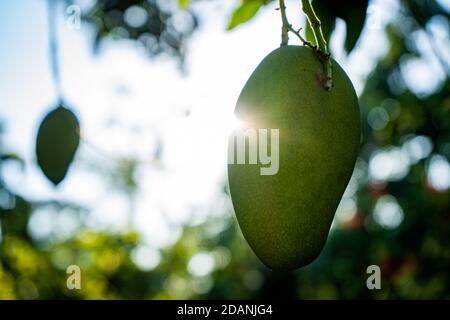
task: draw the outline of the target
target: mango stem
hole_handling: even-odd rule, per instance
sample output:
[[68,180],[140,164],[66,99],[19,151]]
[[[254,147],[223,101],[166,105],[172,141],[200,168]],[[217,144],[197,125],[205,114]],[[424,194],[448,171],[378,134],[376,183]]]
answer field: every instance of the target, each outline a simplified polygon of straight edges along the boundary
[[289,28],[290,24],[289,24],[286,13],[286,8],[284,0],[279,0],[279,9],[281,14],[282,22],[282,34],[281,38],[282,38],[281,42],[281,46],[284,46],[288,44],[289,40],[289,34],[288,36]]
[[302,0],[302,4],[303,10],[311,27],[313,33],[317,44],[316,54],[322,64],[326,78],[324,84],[325,90],[330,91],[333,85],[332,74],[332,66],[329,52],[327,43],[323,35],[320,19],[317,16],[313,8],[310,0]]

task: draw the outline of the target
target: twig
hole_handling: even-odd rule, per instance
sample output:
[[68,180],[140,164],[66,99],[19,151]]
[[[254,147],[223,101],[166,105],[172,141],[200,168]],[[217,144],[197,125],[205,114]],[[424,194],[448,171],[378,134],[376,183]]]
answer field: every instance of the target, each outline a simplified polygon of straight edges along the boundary
[[295,34],[300,40],[303,44],[303,45],[307,46],[316,51],[317,50],[317,46],[312,44],[312,43],[306,40],[300,33],[300,32],[302,29],[301,27],[299,30],[295,30],[290,24],[289,26],[289,31]]
[[314,11],[310,0],[302,0],[303,10],[311,27],[313,33],[317,44],[317,48],[316,53],[323,66],[326,78],[324,85],[325,90],[330,91],[333,85],[332,74],[332,67],[329,53],[327,43],[323,35],[321,26],[321,22]]
[[61,104],[63,94],[62,93],[61,76],[59,66],[59,54],[57,30],[56,17],[57,17],[56,6],[57,4],[55,0],[47,0],[47,7],[49,39],[49,54],[51,66],[51,70],[53,81],[58,99]]
[[289,41],[289,37],[288,33],[290,26],[290,25],[287,18],[286,12],[286,8],[284,0],[279,0],[279,7],[281,15],[282,21],[282,34],[281,38],[282,38],[281,42],[281,46],[283,46],[287,45]]
[[286,13],[285,0],[279,0],[279,8],[281,13],[282,23],[282,27],[281,46],[286,46],[289,41],[289,32],[291,32],[297,36],[304,45],[310,47],[314,52],[323,66],[325,77],[323,84],[325,90],[330,91],[333,85],[332,78],[332,67],[329,53],[326,41],[323,35],[321,27],[321,23],[313,9],[310,0],[302,0],[303,10],[312,29],[317,45],[314,45],[308,41],[300,34],[301,28],[299,30],[295,30],[289,22]]

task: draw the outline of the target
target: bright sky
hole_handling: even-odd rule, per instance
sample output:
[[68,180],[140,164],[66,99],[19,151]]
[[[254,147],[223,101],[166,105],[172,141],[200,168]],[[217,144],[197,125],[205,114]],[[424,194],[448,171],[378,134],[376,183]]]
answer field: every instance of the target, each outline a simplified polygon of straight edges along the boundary
[[[224,32],[228,17],[237,2],[222,0],[199,2],[194,8],[200,16],[201,26],[189,44],[187,60],[187,75],[183,76],[178,70],[175,62],[165,57],[150,61],[142,50],[127,42],[106,43],[98,56],[93,56],[91,32],[88,25],[82,24],[81,30],[70,30],[66,25],[64,11],[60,10],[58,30],[64,93],[81,120],[83,141],[78,158],[67,177],[57,190],[53,188],[34,164],[34,139],[39,122],[55,102],[55,95],[50,76],[47,52],[48,40],[45,0],[0,1],[0,69],[2,73],[0,80],[1,119],[6,124],[5,147],[18,153],[26,159],[27,165],[25,172],[11,165],[4,170],[6,182],[18,193],[34,199],[64,199],[85,205],[93,210],[89,223],[92,227],[121,229],[126,226],[130,209],[128,198],[121,193],[111,191],[109,181],[86,163],[93,158],[100,162],[99,169],[113,166],[110,158],[137,157],[143,161],[138,170],[139,191],[136,196],[133,221],[151,246],[161,247],[176,239],[180,223],[201,221],[211,214],[224,214],[231,205],[220,193],[225,181],[227,135],[236,124],[233,114],[234,105],[245,82],[260,60],[280,44],[280,20],[274,4],[265,9],[251,22],[231,32]],[[348,72],[358,92],[362,91],[363,79],[386,49],[386,43],[382,30],[386,22],[394,18],[397,7],[397,0],[377,0],[372,2],[370,17],[361,42],[349,58],[344,57],[341,43],[345,29],[343,22],[338,24],[338,30],[331,45],[335,57]],[[48,210],[33,217],[36,236],[44,236],[52,227],[70,231],[70,226]],[[149,162],[159,139],[163,140],[162,170]],[[298,21],[298,1],[287,1],[290,21],[300,27],[304,21]]]

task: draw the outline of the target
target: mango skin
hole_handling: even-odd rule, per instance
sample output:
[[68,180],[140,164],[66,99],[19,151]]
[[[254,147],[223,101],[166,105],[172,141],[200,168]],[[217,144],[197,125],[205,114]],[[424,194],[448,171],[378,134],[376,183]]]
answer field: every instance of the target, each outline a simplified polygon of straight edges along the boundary
[[261,165],[241,164],[228,164],[228,173],[230,193],[238,222],[244,236],[255,253],[265,265],[274,270],[292,270],[309,264],[319,255],[326,241],[335,212],[353,171],[360,144],[360,115],[357,95],[350,80],[342,68],[333,60],[333,74],[334,88],[328,93],[320,84],[323,77],[322,66],[310,48],[295,46],[283,46],[270,53],[257,67],[245,85],[237,102],[235,113],[248,129],[279,129],[279,172],[275,175],[260,175]]

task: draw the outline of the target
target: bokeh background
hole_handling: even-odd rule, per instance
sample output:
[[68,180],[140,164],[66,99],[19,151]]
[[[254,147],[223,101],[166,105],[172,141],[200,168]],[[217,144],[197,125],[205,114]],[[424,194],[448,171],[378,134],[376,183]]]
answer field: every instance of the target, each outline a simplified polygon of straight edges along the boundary
[[[232,112],[241,87],[262,58],[281,43],[281,22],[275,1],[251,0],[92,0],[66,1],[22,0],[0,1],[0,299],[192,299],[287,298],[314,299],[450,299],[450,20],[450,0],[428,0],[314,1],[330,43],[332,54],[350,75],[360,98],[364,138],[355,171],[336,214],[325,250],[314,263],[297,271],[278,273],[266,269],[251,252],[236,223],[227,188],[226,173],[226,136],[238,123]],[[81,144],[66,179],[55,188],[36,165],[35,146],[38,125],[62,96],[81,122]],[[66,289],[66,268],[74,263],[82,269],[82,290]],[[382,290],[368,290],[366,267],[379,264],[382,274]],[[306,26],[299,1],[287,1],[289,19],[297,28]],[[59,78],[52,69],[52,62],[59,67]],[[291,43],[300,44],[292,35]],[[52,40],[56,47],[49,49]]]

